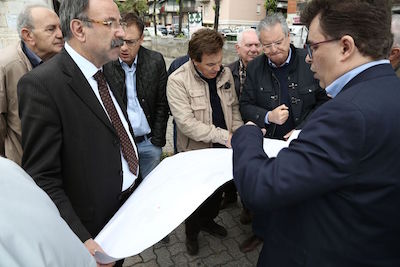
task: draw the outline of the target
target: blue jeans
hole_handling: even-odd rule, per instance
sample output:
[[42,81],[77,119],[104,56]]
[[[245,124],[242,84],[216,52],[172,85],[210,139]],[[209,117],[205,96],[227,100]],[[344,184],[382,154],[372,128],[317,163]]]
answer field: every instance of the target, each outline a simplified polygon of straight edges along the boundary
[[147,137],[145,140],[140,143],[137,144],[137,146],[139,154],[139,160],[140,172],[143,179],[160,163],[161,155],[162,151],[161,147],[154,146],[151,142],[151,138],[147,139]]

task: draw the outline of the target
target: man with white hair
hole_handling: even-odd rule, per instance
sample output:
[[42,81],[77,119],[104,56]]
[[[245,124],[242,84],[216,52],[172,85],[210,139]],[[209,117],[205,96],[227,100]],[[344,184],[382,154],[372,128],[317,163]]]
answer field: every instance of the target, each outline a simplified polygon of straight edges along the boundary
[[[248,63],[260,55],[261,49],[261,45],[255,29],[248,28],[238,34],[237,43],[235,44],[235,48],[238,55],[239,59],[228,65],[231,70],[234,80],[235,88],[238,98],[240,98],[246,78],[246,72]],[[224,195],[221,204],[221,209],[228,207],[228,205],[237,201],[237,191],[233,181],[230,181],[224,185]],[[245,240],[240,246],[241,252],[247,252],[251,251],[258,246],[262,242],[260,238],[253,234],[250,238]],[[248,224],[252,221],[250,211],[244,206],[240,216],[240,222],[243,224]]]
[[398,77],[400,77],[400,14],[393,14],[392,16],[392,20],[391,29],[393,36],[393,43],[391,51],[389,57],[390,62]]
[[[289,29],[285,18],[279,13],[273,13],[261,20],[257,28],[258,36],[264,53],[249,63],[246,74],[246,79],[240,99],[240,111],[244,122],[252,121],[262,128],[266,129],[266,138],[287,139],[294,129],[301,129],[312,112],[329,99],[323,89],[318,86],[318,81],[314,78],[309,66],[305,61],[306,53],[304,49],[295,48],[290,42]],[[263,239],[267,238],[265,232],[271,215],[256,212],[252,210],[253,215],[252,226],[254,234],[243,242],[240,246],[241,252],[249,252],[259,245]]]
[[21,41],[17,43],[0,50],[1,57],[0,60],[0,154],[12,160],[18,164],[21,164],[22,151],[21,142],[21,125],[18,113],[17,86],[18,81],[23,75],[43,62],[49,59],[61,50],[64,44],[59,19],[56,13],[47,6],[37,4],[26,6],[19,16],[17,22],[17,28]]

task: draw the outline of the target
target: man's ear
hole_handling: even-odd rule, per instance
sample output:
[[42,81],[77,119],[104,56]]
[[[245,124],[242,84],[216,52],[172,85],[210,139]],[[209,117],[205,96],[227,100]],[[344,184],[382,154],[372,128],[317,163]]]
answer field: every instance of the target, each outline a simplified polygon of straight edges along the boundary
[[240,48],[239,44],[235,44],[235,48],[238,55],[239,53],[239,48]]
[[33,33],[29,29],[24,27],[24,28],[21,29],[21,37],[23,41],[31,46],[34,46],[35,42],[35,40],[33,36]]
[[342,56],[341,61],[347,60],[350,57],[355,53],[357,49],[353,38],[351,36],[347,35],[345,35],[339,40],[341,47],[340,55]]
[[399,60],[400,58],[400,48],[398,47],[393,47],[391,50],[389,57],[390,62],[391,61],[395,60]]
[[86,35],[84,26],[82,21],[77,19],[73,19],[72,21],[71,19],[70,26],[71,32],[74,37],[81,42],[84,42],[86,39]]
[[143,32],[139,40],[139,45],[143,45],[142,44],[144,40],[144,35]]

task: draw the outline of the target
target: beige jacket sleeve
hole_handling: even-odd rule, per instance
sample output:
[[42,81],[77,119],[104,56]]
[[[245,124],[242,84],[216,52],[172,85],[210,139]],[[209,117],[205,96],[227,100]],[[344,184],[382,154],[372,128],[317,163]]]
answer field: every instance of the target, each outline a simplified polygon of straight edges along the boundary
[[[210,121],[206,121],[208,116],[205,114],[201,115],[201,111],[195,111],[192,107],[189,92],[186,87],[184,82],[176,76],[172,75],[168,80],[167,89],[167,95],[169,106],[178,128],[184,135],[193,140],[208,143],[219,143],[225,145],[229,137],[229,133],[227,130],[215,127]],[[202,107],[205,113],[209,111],[210,107],[206,106],[207,107]],[[196,118],[195,112],[199,112]]]
[[6,135],[7,133],[6,117],[7,109],[7,100],[6,87],[5,82],[6,84],[4,67],[0,65],[0,154],[1,156],[5,156],[5,143],[4,145]]

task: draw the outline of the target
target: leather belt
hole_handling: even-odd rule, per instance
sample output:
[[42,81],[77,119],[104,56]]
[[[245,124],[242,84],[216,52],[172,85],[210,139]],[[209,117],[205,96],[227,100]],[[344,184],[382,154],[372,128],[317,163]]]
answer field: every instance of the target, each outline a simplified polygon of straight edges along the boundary
[[149,134],[147,134],[140,136],[135,136],[135,141],[136,143],[140,143],[150,138],[152,135],[150,132]]
[[138,177],[129,188],[120,193],[119,198],[121,205],[127,200],[134,191],[139,185],[141,183],[142,179]]

